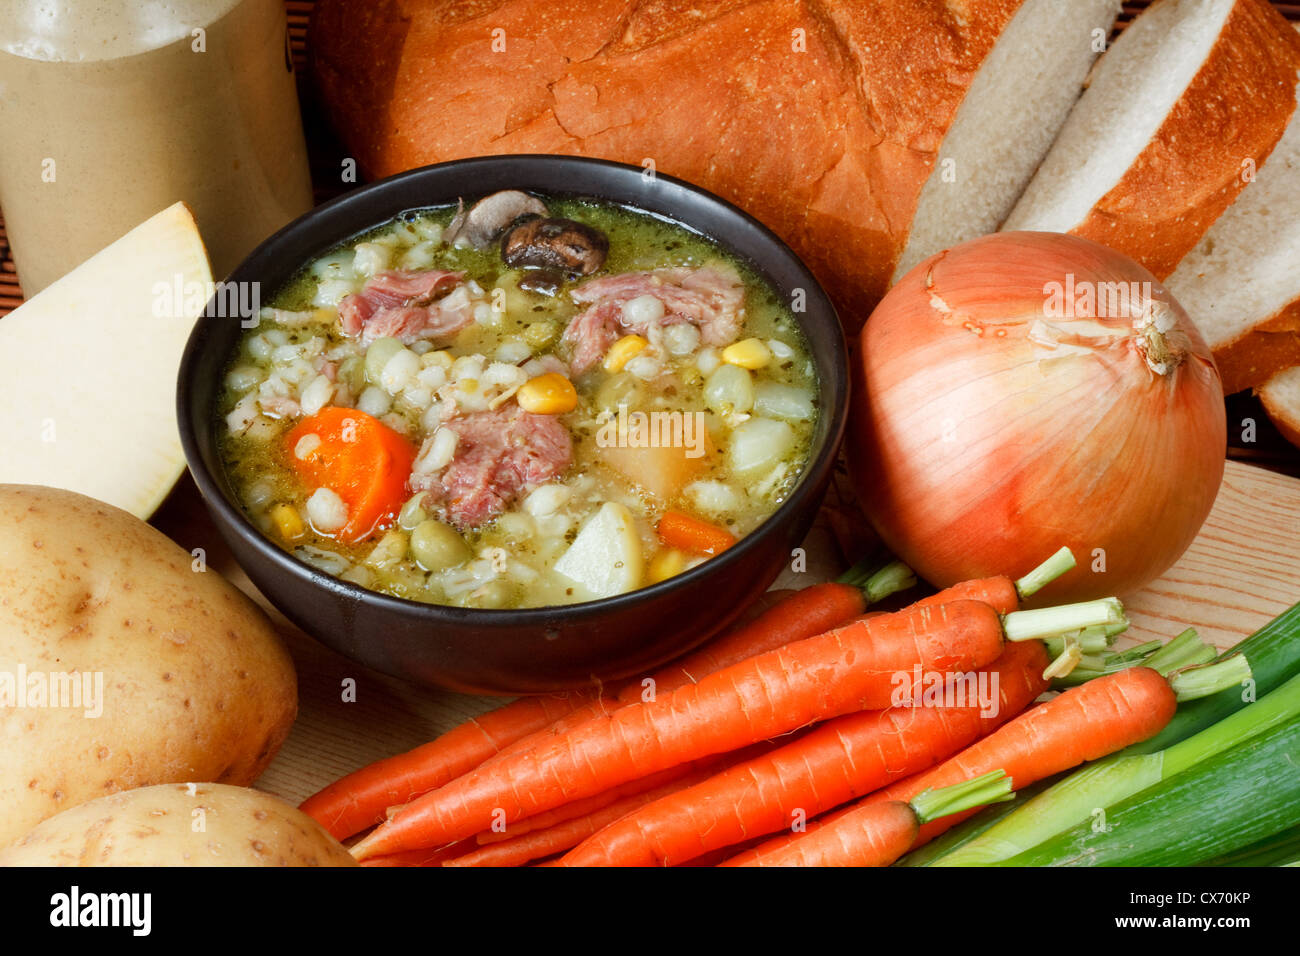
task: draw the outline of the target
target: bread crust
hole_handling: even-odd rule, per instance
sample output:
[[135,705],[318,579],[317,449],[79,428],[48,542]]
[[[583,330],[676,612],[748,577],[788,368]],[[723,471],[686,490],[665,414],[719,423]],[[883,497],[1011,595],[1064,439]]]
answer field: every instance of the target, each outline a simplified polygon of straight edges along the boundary
[[1213,353],[1222,379],[1225,395],[1262,385],[1279,372],[1300,364],[1300,299],[1296,299],[1268,319],[1257,324],[1234,339],[1215,347]]
[[1237,0],[1204,63],[1153,137],[1122,177],[1071,232],[1102,243],[1133,257],[1163,281],[1248,183],[1242,174],[1248,159],[1261,166],[1285,131],[1296,105],[1296,79],[1300,64],[1300,40],[1282,15],[1265,0]]
[[942,140],[981,64],[1023,0],[587,0],[583,4],[539,6],[527,0],[318,0],[312,26],[313,72],[331,119],[364,173],[376,177],[470,155],[528,152],[580,154],[639,164],[652,159],[657,170],[698,183],[747,209],[785,238],[827,287],[849,332],[857,331],[887,287]]
[[1284,437],[1295,446],[1300,447],[1300,409],[1288,408],[1276,400],[1266,385],[1255,390],[1256,394],[1273,424]]

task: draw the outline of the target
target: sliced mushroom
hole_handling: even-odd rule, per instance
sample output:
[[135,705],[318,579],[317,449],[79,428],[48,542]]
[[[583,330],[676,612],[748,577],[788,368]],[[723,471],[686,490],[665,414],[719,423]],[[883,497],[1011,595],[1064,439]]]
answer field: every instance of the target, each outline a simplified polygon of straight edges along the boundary
[[586,224],[563,218],[528,218],[516,225],[506,233],[502,241],[502,259],[511,268],[556,269],[572,275],[589,275],[600,269],[605,260],[609,246],[607,236]]
[[565,277],[559,270],[551,269],[527,270],[518,282],[518,288],[553,298],[564,283]]
[[476,249],[485,249],[512,224],[523,216],[546,217],[548,210],[544,203],[535,197],[518,190],[504,190],[489,195],[481,199],[466,211],[461,199],[456,215],[444,233],[444,240],[450,244],[464,238]]

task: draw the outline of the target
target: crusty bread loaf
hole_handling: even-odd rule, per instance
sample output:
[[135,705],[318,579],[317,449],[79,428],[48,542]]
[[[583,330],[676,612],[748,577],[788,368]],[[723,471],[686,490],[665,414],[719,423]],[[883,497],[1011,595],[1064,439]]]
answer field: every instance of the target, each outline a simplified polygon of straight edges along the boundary
[[[576,5],[523,0],[317,0],[312,28],[313,71],[329,115],[366,175],[381,176],[428,163],[472,155],[519,152],[573,153],[644,164],[708,187],[757,215],[789,242],[827,286],[850,330],[858,328],[890,282],[946,134],[998,38],[1022,7],[1022,0],[592,0]],[[1020,172],[986,186],[1008,208],[1078,93],[1091,54],[1073,30],[1034,30],[1017,42],[1034,45],[1033,55],[1002,57],[1010,64],[1025,60],[1022,82],[1062,84],[1052,95],[1027,97],[1024,108],[1038,112],[1036,135],[1021,143]],[[1006,210],[992,201],[956,212],[926,236],[927,249],[992,227]],[[1108,30],[1114,4],[1097,0],[1028,0],[1027,9],[1056,6],[1058,21],[1077,23],[1080,3]],[[1008,123],[1003,134],[1016,138],[1023,113],[975,110],[972,122]],[[979,168],[979,157],[957,156],[958,173]],[[961,217],[992,215],[993,223],[971,227]]]
[[1226,394],[1257,386],[1284,369],[1300,363],[1300,111],[1256,176],[1165,283],[1191,316],[1213,350]]
[[1293,115],[1300,43],[1281,15],[1264,0],[1159,0],[1132,23],[1097,63],[1089,87],[1068,118],[1050,152],[1002,228],[1071,232],[1103,243],[1132,256],[1163,280],[1246,185],[1243,170],[1263,163]]

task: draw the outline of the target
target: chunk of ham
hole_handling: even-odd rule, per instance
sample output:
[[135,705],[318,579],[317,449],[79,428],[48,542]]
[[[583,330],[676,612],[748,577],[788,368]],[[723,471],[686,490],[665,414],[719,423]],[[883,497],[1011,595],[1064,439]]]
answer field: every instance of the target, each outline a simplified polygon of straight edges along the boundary
[[331,382],[336,382],[338,368],[337,363],[322,356],[318,356],[312,364],[317,373],[323,375]]
[[475,528],[501,515],[524,491],[555,478],[566,470],[572,459],[572,438],[566,426],[553,416],[528,413],[512,402],[497,409],[449,418],[442,426],[454,430],[458,438],[454,459],[437,474],[413,474],[410,481],[411,492],[427,492],[426,501],[445,506],[448,520],[461,529]]
[[662,302],[665,314],[658,324],[667,325],[689,322],[699,328],[702,342],[707,345],[724,346],[736,340],[741,328],[744,291],[739,275],[728,267],[706,266],[700,268],[676,267],[644,272],[631,272],[587,281],[573,290],[570,295],[577,303],[591,305],[568,324],[562,339],[571,350],[571,367],[574,375],[581,375],[599,362],[612,344],[623,334],[646,334],[647,323],[629,322],[623,312],[624,304],[643,295],[650,295]]
[[394,337],[409,345],[421,339],[440,339],[453,335],[473,322],[473,305],[466,291],[459,287],[464,273],[437,270],[415,271],[391,270],[377,273],[367,281],[359,292],[345,297],[339,304],[339,313],[343,331],[367,344],[381,337]]

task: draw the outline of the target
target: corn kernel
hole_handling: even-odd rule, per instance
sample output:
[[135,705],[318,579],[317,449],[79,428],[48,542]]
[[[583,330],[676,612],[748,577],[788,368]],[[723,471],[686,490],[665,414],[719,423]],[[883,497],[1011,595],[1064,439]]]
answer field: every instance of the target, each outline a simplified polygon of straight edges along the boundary
[[771,361],[772,354],[768,347],[760,340],[756,338],[748,338],[726,347],[722,353],[722,357],[725,362],[745,369],[754,370],[762,368]]
[[674,548],[664,548],[657,552],[651,560],[647,570],[647,579],[649,584],[659,583],[681,573],[686,567],[688,556],[683,552]]
[[270,516],[280,536],[287,541],[296,541],[305,534],[305,526],[297,509],[291,505],[282,502],[271,509]]
[[604,367],[607,372],[614,373],[620,372],[628,362],[648,346],[648,340],[640,335],[632,334],[622,337],[612,345],[606,354]]
[[549,372],[529,380],[517,390],[516,399],[521,408],[528,412],[536,414],[561,414],[572,411],[577,406],[578,398],[575,388],[565,376],[556,372]]

